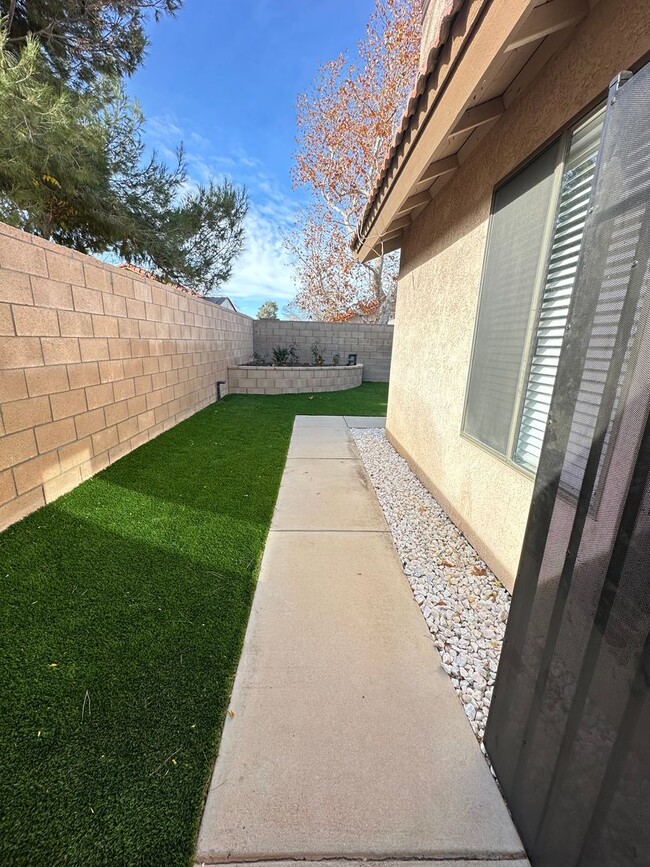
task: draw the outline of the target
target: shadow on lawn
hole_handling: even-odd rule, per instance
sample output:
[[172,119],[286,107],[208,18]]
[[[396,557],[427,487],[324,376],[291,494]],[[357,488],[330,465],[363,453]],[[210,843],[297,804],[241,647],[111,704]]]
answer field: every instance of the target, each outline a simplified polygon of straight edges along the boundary
[[215,538],[190,540],[182,553],[124,534],[52,505],[0,535],[2,606],[0,634],[0,746],[3,770],[0,780],[0,864],[183,863],[191,854],[193,839],[240,650],[254,586],[255,562],[248,569],[228,570]]
[[362,387],[343,399],[340,394],[253,399],[233,397],[206,409],[137,450],[55,502],[0,534],[0,741],[0,864],[81,864],[179,865],[191,859],[195,834],[245,630],[258,564],[273,511],[295,413],[378,414],[387,389]]

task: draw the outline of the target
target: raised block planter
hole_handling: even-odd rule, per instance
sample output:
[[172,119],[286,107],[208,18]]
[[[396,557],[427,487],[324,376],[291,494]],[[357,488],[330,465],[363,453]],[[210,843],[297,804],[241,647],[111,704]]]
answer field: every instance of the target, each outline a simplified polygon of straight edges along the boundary
[[354,388],[361,385],[363,376],[363,364],[347,366],[331,366],[325,367],[305,366],[279,367],[240,365],[228,368],[228,391],[232,394],[277,394],[338,391]]

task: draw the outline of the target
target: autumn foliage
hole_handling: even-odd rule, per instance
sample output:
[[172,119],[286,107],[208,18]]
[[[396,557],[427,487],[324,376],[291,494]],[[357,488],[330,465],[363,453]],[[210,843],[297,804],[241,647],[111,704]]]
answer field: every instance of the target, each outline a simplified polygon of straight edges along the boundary
[[377,0],[354,62],[343,54],[321,67],[311,92],[299,97],[297,111],[298,136],[293,177],[296,186],[308,188],[310,200],[289,243],[295,260],[299,287],[295,305],[313,318],[339,321],[357,315],[370,321],[385,322],[391,317],[394,307],[398,261],[397,254],[387,254],[365,264],[355,261],[350,246],[360,218],[391,141],[417,70],[419,56],[421,0]]

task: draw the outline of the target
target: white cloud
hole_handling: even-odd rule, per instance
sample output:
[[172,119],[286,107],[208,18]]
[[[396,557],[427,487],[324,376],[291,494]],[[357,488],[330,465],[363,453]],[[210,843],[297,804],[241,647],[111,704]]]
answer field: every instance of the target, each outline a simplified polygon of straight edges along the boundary
[[280,223],[266,216],[253,203],[245,220],[246,230],[246,248],[234,265],[232,278],[219,291],[235,298],[257,298],[270,299],[285,302],[295,296],[292,267],[283,243],[283,233],[290,228],[287,223]]
[[194,143],[196,145],[200,147],[205,148],[210,146],[210,141],[199,133],[193,130],[190,134],[190,138]]
[[179,142],[183,135],[182,131],[175,119],[172,115],[167,114],[147,118],[146,123],[147,131],[150,139],[155,139],[152,143],[155,146],[162,143],[169,145],[172,141]]
[[175,164],[177,149],[183,138],[182,130],[170,115],[165,115],[146,119],[146,143],[170,164]]
[[148,142],[166,159],[173,160],[176,147],[181,141],[185,141],[188,177],[184,188],[190,190],[196,183],[205,183],[211,177],[223,177],[226,173],[236,183],[245,185],[248,189],[250,205],[245,221],[246,235],[245,249],[233,265],[233,277],[218,292],[229,296],[236,302],[238,298],[250,310],[257,301],[276,300],[281,308],[295,296],[296,290],[293,280],[293,270],[283,239],[292,228],[298,207],[297,202],[282,190],[277,180],[258,158],[238,149],[230,153],[215,153],[209,140],[197,130],[183,130],[181,122],[171,114],[147,119]]

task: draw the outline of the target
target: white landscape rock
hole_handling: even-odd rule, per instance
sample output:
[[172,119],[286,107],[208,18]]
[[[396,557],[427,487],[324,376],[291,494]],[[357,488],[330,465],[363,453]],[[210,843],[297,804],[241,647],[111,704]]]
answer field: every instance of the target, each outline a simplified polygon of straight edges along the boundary
[[459,696],[478,740],[482,744],[510,603],[510,596],[445,512],[390,444],[382,428],[366,428],[351,431],[389,526],[408,581],[442,659],[442,664]]

